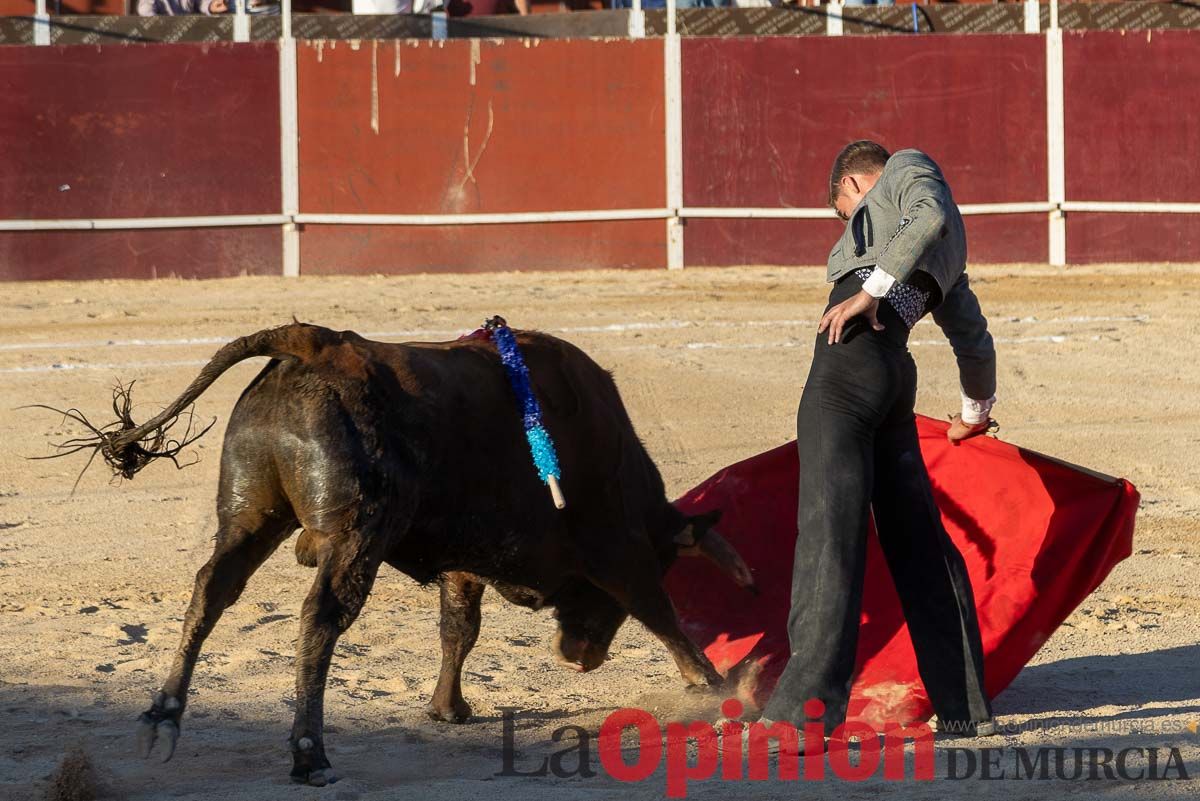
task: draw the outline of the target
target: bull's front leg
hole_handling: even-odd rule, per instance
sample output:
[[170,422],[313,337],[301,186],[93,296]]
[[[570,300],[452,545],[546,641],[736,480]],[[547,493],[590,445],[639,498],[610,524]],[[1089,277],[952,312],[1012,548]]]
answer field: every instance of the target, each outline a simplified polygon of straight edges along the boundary
[[466,658],[476,642],[479,633],[481,620],[480,604],[485,585],[472,580],[468,573],[451,572],[442,576],[440,596],[441,606],[439,623],[442,652],[441,672],[431,701],[426,712],[432,719],[453,723],[463,723],[471,717],[472,711],[462,694],[461,683],[461,671]]
[[606,554],[597,554],[589,566],[588,578],[599,587],[610,594],[629,614],[640,622],[665,645],[689,688],[717,687],[723,683],[723,678],[704,654],[681,630],[675,610],[654,567],[657,563],[651,550],[635,538],[635,544],[629,544],[622,554],[625,558],[620,561],[613,560]]
[[626,597],[630,614],[641,623],[664,644],[674,661],[688,688],[698,690],[708,687],[719,687],[723,682],[723,678],[702,651],[681,630],[675,610],[661,585],[646,586],[644,593],[636,593]]
[[320,787],[334,780],[331,765],[326,756],[323,739],[323,706],[326,681],[333,652],[339,637],[356,619],[372,587],[380,562],[360,540],[361,534],[341,535],[341,540],[321,549],[316,578],[302,608],[301,630],[296,662],[296,713],[289,744],[293,754],[292,780]]

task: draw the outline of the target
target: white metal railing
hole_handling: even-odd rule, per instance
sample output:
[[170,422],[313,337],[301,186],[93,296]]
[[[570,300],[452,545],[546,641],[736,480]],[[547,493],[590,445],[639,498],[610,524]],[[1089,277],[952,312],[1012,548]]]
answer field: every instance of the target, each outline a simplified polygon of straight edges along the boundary
[[[318,213],[130,218],[0,220],[0,231],[99,230],[121,230],[298,225],[372,225],[405,226],[528,224],[574,222],[597,222],[664,219],[766,219],[791,220],[835,219],[834,210],[823,207],[684,207],[675,208],[621,209],[445,214],[358,214]],[[1033,201],[1023,202],[959,205],[959,212],[965,216],[1082,212],[1091,213],[1143,213],[1200,214],[1200,203],[1158,202],[1067,201],[1061,204]]]
[[1061,206],[1063,212],[1081,212],[1104,213],[1108,212],[1123,213],[1150,213],[1195,214],[1200,213],[1200,203],[1182,202],[1130,202],[1108,201],[1064,201]]
[[281,225],[291,221],[286,214],[263,214],[259,215],[225,215],[134,218],[58,219],[26,220],[0,220],[0,231],[96,230],[175,229],[183,228],[259,226],[266,225]]
[[674,215],[670,208],[654,209],[571,210],[549,211],[443,214],[363,214],[303,213],[295,215],[295,222],[301,224],[370,225],[407,225],[412,226],[502,224],[615,221],[630,220],[665,219]]

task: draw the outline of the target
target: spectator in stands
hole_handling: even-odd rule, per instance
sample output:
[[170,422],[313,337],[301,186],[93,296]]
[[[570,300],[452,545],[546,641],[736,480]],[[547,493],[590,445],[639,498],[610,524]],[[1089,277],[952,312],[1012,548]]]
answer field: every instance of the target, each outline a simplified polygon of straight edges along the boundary
[[512,14],[525,15],[529,13],[529,0],[445,0],[445,10],[450,17],[457,17]]
[[[732,0],[677,0],[676,8],[725,7],[739,5]],[[666,0],[643,0],[642,9],[662,9],[666,7]],[[616,9],[623,8],[632,8],[632,0],[611,0],[611,7]]]
[[179,15],[198,14],[213,15],[226,13],[230,7],[229,0],[138,0],[136,13],[140,16]]

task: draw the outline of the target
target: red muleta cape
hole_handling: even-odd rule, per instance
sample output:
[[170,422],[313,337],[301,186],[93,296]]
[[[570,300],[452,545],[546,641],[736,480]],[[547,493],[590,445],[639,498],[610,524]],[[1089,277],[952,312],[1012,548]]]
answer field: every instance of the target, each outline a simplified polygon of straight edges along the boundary
[[[990,438],[976,438],[953,447],[945,438],[947,423],[917,416],[921,446],[945,527],[965,558],[973,584],[985,655],[985,679],[989,697],[1000,693],[1073,610],[1130,553],[1139,494],[1129,482],[1099,474]],[[770,695],[789,653],[786,629],[798,499],[798,458],[794,441],[723,469],[676,502],[684,512],[695,513],[717,508],[724,510],[718,529],[736,547],[755,574],[761,594],[751,597],[704,560],[678,560],[665,580],[685,630],[723,673],[734,669],[733,682],[761,706]],[[848,716],[881,729],[888,723],[904,724],[930,718],[932,709],[919,677],[909,635],[888,569],[872,530],[869,541],[856,676]]]

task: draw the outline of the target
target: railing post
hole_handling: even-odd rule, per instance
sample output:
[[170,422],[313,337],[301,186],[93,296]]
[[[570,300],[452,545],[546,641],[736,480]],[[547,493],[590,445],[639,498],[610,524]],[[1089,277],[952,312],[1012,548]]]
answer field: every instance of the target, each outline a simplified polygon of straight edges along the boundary
[[281,169],[281,201],[283,214],[289,217],[289,221],[283,224],[281,248],[282,260],[282,274],[287,277],[300,276],[300,253],[299,232],[293,218],[299,213],[298,158],[297,50],[295,41],[292,36],[291,13],[291,0],[282,0],[281,7],[280,71],[279,82],[280,97]]
[[247,0],[235,0],[235,11],[233,23],[233,41],[238,42],[246,42],[250,41],[250,28],[249,17],[246,11],[246,4]]
[[1049,263],[1054,266],[1064,266],[1066,262],[1066,222],[1062,205],[1065,201],[1065,132],[1063,43],[1062,30],[1053,25],[1046,33],[1047,117],[1047,137],[1048,199],[1053,207],[1049,215]]
[[44,46],[50,44],[50,28],[46,0],[36,0],[34,21],[33,22],[33,45]]
[[843,19],[844,3],[840,0],[836,0],[826,5],[827,36],[839,36],[843,35]]
[[1040,33],[1040,5],[1039,0],[1025,0],[1024,7],[1024,32],[1029,33]]
[[645,38],[645,14],[641,0],[632,0],[632,7],[629,13],[627,35],[631,38]]
[[684,265],[684,222],[679,213],[683,203],[682,110],[682,77],[681,40],[676,27],[675,0],[667,0],[667,34],[664,40],[664,99],[665,119],[666,205],[670,215],[666,220],[667,264],[668,269],[681,269]]

